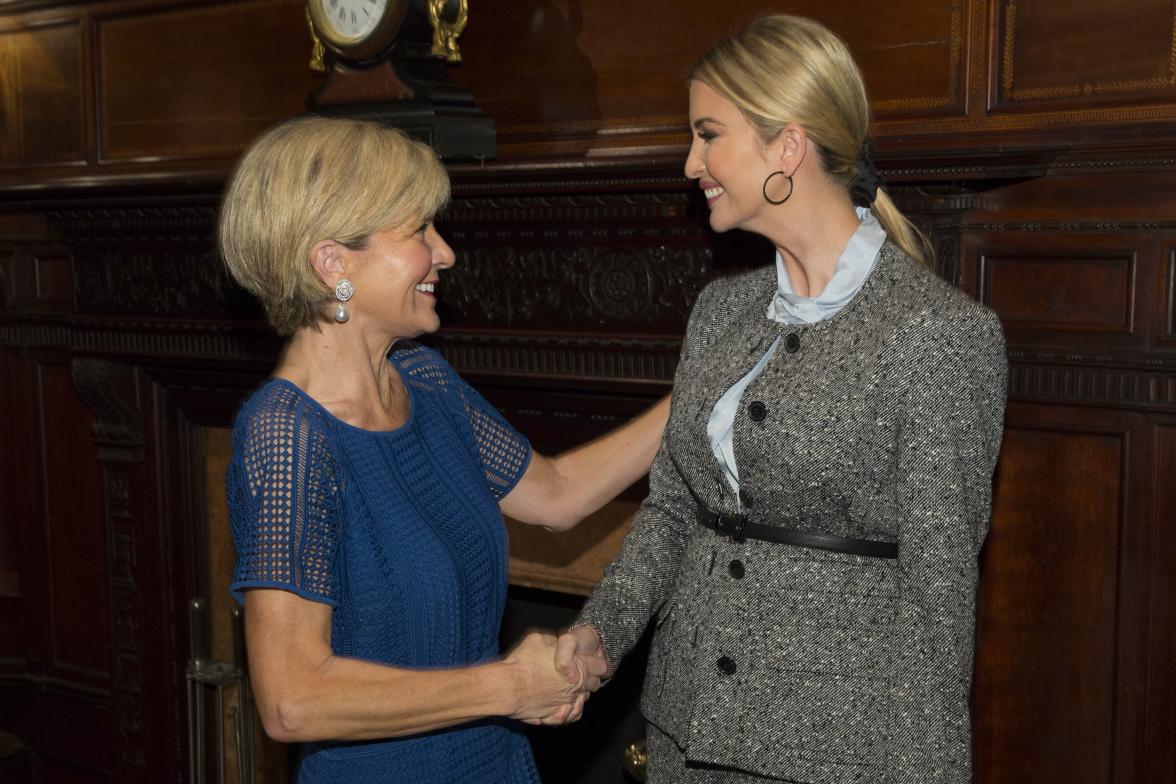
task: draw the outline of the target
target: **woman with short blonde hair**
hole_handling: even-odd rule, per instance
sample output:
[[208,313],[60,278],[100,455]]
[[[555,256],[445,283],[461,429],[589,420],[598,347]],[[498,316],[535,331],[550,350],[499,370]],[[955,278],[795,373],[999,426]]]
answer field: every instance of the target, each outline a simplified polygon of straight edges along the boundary
[[569,529],[647,471],[666,419],[666,402],[608,436],[554,458],[544,457],[443,360],[413,338],[439,328],[436,301],[455,255],[432,223],[448,196],[446,173],[429,148],[378,124],[312,117],[290,122],[265,133],[244,156],[225,193],[220,226],[221,249],[232,276],[260,299],[274,328],[289,339],[274,373],[247,401],[236,418],[227,486],[237,561],[231,591],[245,607],[249,667],[264,728],[275,739],[300,744],[297,784],[537,782],[534,761],[516,722],[558,724],[578,718],[588,693],[600,685],[596,662],[579,662],[564,676],[554,669],[554,636],[532,632],[503,658],[497,644],[506,591],[507,544],[502,515],[557,530]]
[[314,243],[327,236],[352,249],[380,229],[420,221],[437,214],[449,198],[449,182],[443,167],[429,146],[408,139],[404,134],[370,123],[307,117],[281,125],[257,141],[242,159],[222,202],[219,233],[221,253],[234,279],[260,300],[274,329],[283,336],[327,318],[325,307],[334,299],[309,264],[291,264],[289,260],[307,258]]

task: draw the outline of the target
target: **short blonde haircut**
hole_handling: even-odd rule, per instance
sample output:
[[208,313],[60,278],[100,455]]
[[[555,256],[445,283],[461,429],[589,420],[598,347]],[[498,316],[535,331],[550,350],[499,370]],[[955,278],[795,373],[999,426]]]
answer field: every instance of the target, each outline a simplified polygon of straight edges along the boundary
[[[799,124],[816,144],[825,173],[848,192],[858,185],[858,161],[869,127],[869,110],[863,79],[845,43],[825,27],[807,18],[785,15],[768,15],[755,21],[718,43],[691,69],[690,79],[702,82],[737,106],[765,143],[772,141],[791,123]],[[928,241],[881,189],[871,207],[892,241],[916,260],[929,265],[932,255]]]
[[221,254],[233,279],[261,300],[271,325],[282,336],[325,319],[333,294],[316,274],[310,263],[310,251],[320,240],[331,239],[351,248],[363,248],[374,231],[427,221],[443,208],[450,194],[447,174],[430,146],[409,139],[403,132],[368,122],[308,116],[284,123],[261,135],[240,160],[222,199],[218,234]]

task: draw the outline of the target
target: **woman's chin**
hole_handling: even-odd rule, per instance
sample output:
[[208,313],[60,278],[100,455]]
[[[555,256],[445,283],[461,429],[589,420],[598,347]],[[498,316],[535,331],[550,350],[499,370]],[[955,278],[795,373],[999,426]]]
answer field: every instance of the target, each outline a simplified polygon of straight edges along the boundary
[[712,212],[709,217],[709,222],[711,229],[717,233],[724,233],[734,228],[729,221],[723,219]]

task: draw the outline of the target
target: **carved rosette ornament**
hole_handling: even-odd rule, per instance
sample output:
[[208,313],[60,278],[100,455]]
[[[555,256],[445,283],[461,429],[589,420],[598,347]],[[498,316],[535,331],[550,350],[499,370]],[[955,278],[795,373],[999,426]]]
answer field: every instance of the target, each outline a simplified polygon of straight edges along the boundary
[[585,281],[591,307],[608,321],[628,321],[639,318],[652,307],[652,276],[648,264],[642,262],[635,253],[627,251],[612,251],[601,254],[594,259]]

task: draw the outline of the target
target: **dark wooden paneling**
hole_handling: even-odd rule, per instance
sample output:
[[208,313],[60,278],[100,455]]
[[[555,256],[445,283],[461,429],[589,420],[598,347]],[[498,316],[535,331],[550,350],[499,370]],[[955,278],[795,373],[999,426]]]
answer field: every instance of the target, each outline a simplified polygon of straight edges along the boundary
[[[604,0],[571,3],[528,0],[500,4],[490,13],[473,9],[472,21],[461,44],[467,66],[453,70],[455,79],[471,88],[483,108],[497,120],[500,136],[512,154],[539,150],[545,137],[584,137],[580,144],[564,141],[561,151],[627,147],[626,135],[643,135],[642,143],[681,145],[687,141],[685,80],[690,67],[718,37],[737,23],[780,8],[777,4],[744,0],[718,5],[696,4],[688,8],[639,3],[626,6],[624,26],[616,26],[617,4]],[[889,6],[885,15],[864,12],[854,5],[805,0],[790,4],[787,11],[823,20],[847,40],[865,71],[874,110],[886,116],[961,114],[965,103],[966,24],[969,13],[966,0]],[[615,138],[590,141],[600,130]]]
[[146,158],[179,159],[232,157],[263,128],[300,113],[317,76],[307,66],[309,50],[303,3],[292,0],[261,0],[179,8],[145,9],[134,15],[97,19],[100,136],[102,160]]
[[1104,106],[1109,102],[1171,102],[1176,96],[1176,62],[1171,55],[1176,45],[1176,8],[1170,0],[1138,0],[1117,4],[1099,0],[1070,0],[1064,6],[1013,0],[994,0],[998,8],[998,31],[1000,42],[998,105],[1001,109],[1043,102],[1062,103],[1068,106],[1089,105]]
[[41,255],[35,258],[36,292],[37,299],[40,304],[52,306],[70,306],[73,302],[73,286],[71,260],[68,256]]
[[37,26],[27,30],[0,31],[0,165],[9,166],[55,163],[79,162],[85,159],[84,106],[84,79],[81,25],[74,19],[61,24]]
[[1006,327],[1017,329],[1040,329],[1048,331],[1083,331],[1113,333],[1131,333],[1134,306],[1135,258],[1020,258],[985,255],[982,259],[982,301],[998,313]]
[[[904,179],[971,177],[997,164],[1026,170],[1075,146],[1091,149],[1106,139],[1136,147],[1166,146],[1176,119],[1176,73],[1170,60],[1176,11],[1169,0],[1045,4],[994,0],[904,1],[879,10],[864,0],[840,4],[802,0],[785,9],[817,18],[845,37],[862,65],[873,105],[874,131],[883,152],[902,158],[891,174]],[[30,131],[0,146],[2,159],[22,167],[0,175],[0,183],[12,188],[45,178],[75,186],[99,181],[221,179],[246,141],[270,123],[298,114],[321,78],[306,67],[310,49],[301,2],[294,0],[194,3],[183,0],[93,0],[72,8],[39,3],[0,7],[3,37],[53,36],[53,48],[21,93],[16,76],[2,77],[7,116],[29,118]],[[685,76],[691,63],[733,25],[780,6],[760,0],[738,0],[725,4],[629,4],[619,25],[615,0],[524,0],[475,8],[461,44],[465,62],[451,71],[499,125],[499,159],[680,156],[687,142]],[[1170,156],[1152,156],[1151,165],[1176,166]],[[1018,163],[996,153],[1015,150],[1028,157]],[[88,159],[83,168],[53,165]]]
[[[1005,433],[992,527],[984,551],[978,634],[981,641],[974,684],[976,781],[1104,782],[1111,769],[1113,747],[1110,734],[1115,706],[1116,594],[1122,520],[1120,477],[1124,476],[1125,435],[1096,432],[1035,430],[1011,426]],[[1010,587],[1034,585],[1032,595]]]
[[1161,329],[1157,342],[1176,348],[1176,247],[1169,246],[1165,254],[1164,264],[1162,268],[1162,278],[1157,287],[1160,298],[1160,311],[1163,315],[1160,323]]
[[44,576],[48,569],[47,556],[42,545],[43,531],[36,513],[38,505],[38,461],[29,457],[37,454],[34,408],[28,402],[33,398],[31,376],[20,352],[5,348],[0,351],[0,369],[4,378],[2,397],[7,397],[5,407],[0,413],[4,418],[4,437],[0,441],[0,461],[6,473],[0,483],[0,508],[4,513],[0,527],[9,559],[5,580],[11,590],[7,594],[3,624],[5,633],[0,639],[0,657],[15,657],[5,668],[18,673],[39,665],[36,654],[30,655],[31,651],[46,650],[40,643],[48,638],[43,613],[34,613],[29,606],[32,597],[44,598]]
[[94,523],[105,519],[92,434],[93,418],[76,396],[68,365],[48,364],[39,365],[39,413],[46,483],[43,496],[45,547],[50,557],[47,602],[40,610],[48,614],[52,627],[54,670],[86,682],[105,685],[110,666],[106,565],[107,541],[104,526]]
[[1176,420],[1164,419],[1156,424],[1154,434],[1156,446],[1153,467],[1156,494],[1154,542],[1150,543],[1154,553],[1150,578],[1152,593],[1151,616],[1151,636],[1146,732],[1140,735],[1143,742],[1137,747],[1139,755],[1146,761],[1141,767],[1148,782],[1176,782],[1176,625],[1171,618],[1176,604],[1176,570],[1172,565],[1176,555]]
[[[19,568],[20,564],[19,529],[11,522],[18,519],[16,497],[18,491],[15,485],[18,456],[13,436],[5,427],[5,437],[0,439],[0,519],[7,523],[0,525],[0,657],[21,653],[20,647],[12,645],[21,635],[17,634],[20,624],[19,604],[8,600],[13,597],[19,597],[21,592]],[[0,420],[10,424],[17,414],[14,383],[0,383]],[[5,379],[10,379],[9,352],[0,352],[0,371]]]
[[[23,452],[13,424],[19,415],[16,399],[19,393],[12,352],[0,350],[0,378],[5,379],[0,385],[0,421],[5,423],[0,441],[0,677],[10,670],[18,673],[26,667],[21,660],[27,651],[27,641],[24,626],[24,602],[20,571],[21,565],[20,528],[17,524],[19,507],[18,495],[28,489],[20,486],[20,463],[27,454]],[[3,292],[0,292],[0,302],[4,301]]]
[[[9,726],[34,753],[39,760],[50,760],[52,765],[69,767],[76,776],[91,776],[97,778],[84,780],[110,781],[116,747],[109,706],[100,695],[72,691],[66,686],[54,681],[40,681],[34,684],[11,684],[0,680],[0,704],[5,707],[0,713],[0,726]],[[46,777],[31,784],[55,784],[56,778]]]
[[1121,148],[1110,148],[1099,158],[1107,170],[1097,172],[1091,157],[1062,160],[1045,176],[1028,179],[985,191],[974,208],[967,213],[965,227],[968,232],[980,234],[1017,230],[1028,236],[1062,234],[1079,235],[1077,246],[1091,235],[1116,233],[1124,237],[1161,230],[1176,219],[1171,188],[1172,178],[1158,152],[1151,158],[1138,159]]
[[880,120],[913,116],[962,115],[966,109],[967,87],[968,25],[972,11],[968,0],[948,0],[938,3],[913,4],[902,8],[890,7],[883,13],[857,13],[857,8],[847,14],[845,6],[811,1],[800,14],[832,21],[831,15],[836,14],[835,29],[846,39],[865,77],[873,115]]
[[1013,344],[1019,343],[1021,335],[1032,335],[1035,345],[1077,345],[1087,348],[1141,349],[1149,344],[1156,300],[1149,291],[1141,296],[1138,286],[1152,287],[1159,263],[1155,241],[1143,236],[1126,232],[1066,230],[1064,225],[1048,228],[1038,224],[1034,229],[969,233],[965,238],[960,283],[978,292],[978,299],[998,312]]
[[55,784],[107,784],[114,781],[110,773],[94,770],[50,757],[43,757],[40,761],[39,766],[41,770],[40,776],[46,781]]

